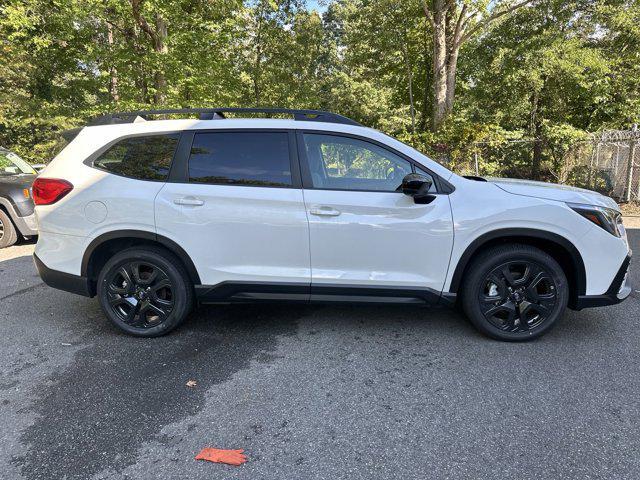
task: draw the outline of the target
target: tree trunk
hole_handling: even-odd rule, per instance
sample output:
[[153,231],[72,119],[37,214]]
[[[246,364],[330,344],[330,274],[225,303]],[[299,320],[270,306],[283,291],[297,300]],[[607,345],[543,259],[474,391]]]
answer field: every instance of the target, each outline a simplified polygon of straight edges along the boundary
[[425,15],[430,24],[433,38],[433,77],[432,130],[437,132],[454,108],[457,66],[459,51],[463,44],[494,21],[520,8],[533,2],[535,0],[521,0],[514,3],[508,3],[504,8],[500,8],[499,2],[489,2],[494,4],[494,8],[477,19],[481,11],[475,9],[471,2],[458,2],[451,0],[423,0],[422,4]]
[[410,107],[411,125],[412,133],[416,133],[416,120],[414,100],[413,93],[413,76],[410,65],[408,67],[408,85],[409,93]]
[[447,115],[447,47],[446,28],[446,13],[442,7],[437,6],[442,1],[436,1],[436,10],[434,16],[433,68],[433,104],[432,127],[433,131],[437,131],[441,126]]
[[256,35],[256,61],[253,74],[253,83],[255,103],[255,107],[260,107],[260,96],[261,92],[260,85],[261,78],[262,56],[262,20],[263,10],[260,10],[259,13],[257,30]]
[[262,54],[260,46],[258,46],[256,54],[257,56],[254,74],[253,83],[254,89],[255,107],[260,107],[260,88],[261,66],[261,56]]
[[427,34],[428,29],[427,26],[427,21],[425,18],[425,23],[423,39],[423,50],[424,54],[423,57],[425,77],[424,78],[424,86],[422,94],[422,109],[420,123],[419,127],[422,132],[428,129],[429,119],[431,116],[431,101],[430,103],[432,87],[432,67],[429,56],[429,38]]
[[132,50],[135,55],[132,61],[133,79],[134,84],[137,90],[137,94],[136,97],[139,103],[150,103],[148,94],[146,72],[143,63],[143,59],[147,49],[142,45],[143,41],[140,37],[138,29],[133,26],[127,26],[121,30],[123,40],[128,44],[128,48]]
[[542,152],[541,128],[542,128],[538,113],[539,109],[539,103],[540,93],[537,89],[531,96],[531,107],[529,131],[534,140],[532,156],[531,173],[531,178],[535,180],[539,179],[541,174]]
[[[120,98],[118,91],[118,75],[117,70],[115,66],[111,65],[109,69],[109,94],[113,102],[118,102]],[[109,22],[107,22],[107,41],[111,50],[114,44],[114,32],[113,25]]]
[[142,68],[140,68],[140,74],[139,79],[137,83],[140,93],[140,99],[141,103],[151,103],[151,99],[149,93],[149,89],[146,74]]
[[[156,14],[155,22],[156,30],[156,34],[154,40],[154,51],[161,56],[168,54],[168,49],[166,45],[166,39],[168,35],[167,26],[163,18],[158,14]],[[166,99],[166,94],[167,84],[164,69],[163,59],[159,63],[154,74],[154,86],[155,90],[154,97],[154,103],[158,105],[164,103]]]
[[453,46],[447,63],[447,78],[446,83],[447,83],[445,107],[446,116],[450,115],[453,111],[455,96],[456,81],[457,65],[459,53],[459,46]]
[[534,140],[533,154],[532,167],[532,172],[531,179],[535,180],[539,180],[541,176],[542,149],[542,141],[539,137]]
[[403,44],[403,54],[407,71],[408,90],[409,96],[410,109],[411,125],[412,133],[415,133],[416,129],[415,107],[413,91],[413,73],[406,42],[406,35],[405,37],[405,41]]
[[157,55],[153,76],[154,92],[154,104],[161,104],[165,102],[167,85],[164,68],[164,63],[162,57],[168,53],[168,48],[166,45],[166,41],[168,34],[168,30],[166,22],[159,13],[155,13],[155,29],[151,26],[141,12],[142,4],[145,0],[129,0],[132,8],[133,17],[137,25],[147,36],[150,40],[154,51]]

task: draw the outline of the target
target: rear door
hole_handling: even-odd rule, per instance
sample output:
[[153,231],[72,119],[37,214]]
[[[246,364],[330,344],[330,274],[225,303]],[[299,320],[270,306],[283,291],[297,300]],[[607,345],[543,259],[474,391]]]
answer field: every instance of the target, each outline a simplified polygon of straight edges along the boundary
[[285,293],[301,300],[309,299],[310,267],[308,227],[295,148],[294,134],[284,130],[215,130],[188,132],[184,134],[169,180],[156,199],[156,222],[158,234],[169,237],[181,245],[193,260],[203,285],[215,286],[210,291],[208,301],[227,297],[248,298],[277,298]]
[[348,298],[353,296],[398,297],[398,301],[432,301],[437,299],[444,285],[453,242],[453,225],[448,195],[438,194],[436,182],[433,187],[434,199],[430,204],[415,204],[414,199],[398,191],[404,176],[415,171],[430,176],[426,170],[417,170],[410,160],[378,143],[354,136],[319,132],[302,132],[297,135],[305,188],[304,195],[310,226],[310,240],[312,273],[311,298],[316,300]]

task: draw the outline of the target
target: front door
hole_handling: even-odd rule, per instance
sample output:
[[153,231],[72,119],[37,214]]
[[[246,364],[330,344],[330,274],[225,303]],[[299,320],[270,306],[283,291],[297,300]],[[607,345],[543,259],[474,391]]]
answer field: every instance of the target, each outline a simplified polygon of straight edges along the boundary
[[297,168],[293,169],[290,148],[293,143],[293,134],[286,131],[233,131],[217,130],[194,133],[184,177],[181,181],[166,184],[155,201],[157,233],[177,242],[193,260],[203,285],[213,286],[209,300],[222,299],[235,296],[239,299],[276,298],[283,294],[298,294],[300,300],[307,300],[310,280],[310,270],[308,224]]
[[297,134],[305,183],[304,197],[310,228],[312,299],[350,299],[361,296],[390,300],[395,297],[397,301],[428,301],[436,299],[442,290],[447,272],[453,240],[453,226],[448,195],[434,195],[434,200],[428,204],[416,204],[412,198],[398,191],[404,176],[415,171],[415,167],[405,158],[376,143],[349,136],[311,132]]

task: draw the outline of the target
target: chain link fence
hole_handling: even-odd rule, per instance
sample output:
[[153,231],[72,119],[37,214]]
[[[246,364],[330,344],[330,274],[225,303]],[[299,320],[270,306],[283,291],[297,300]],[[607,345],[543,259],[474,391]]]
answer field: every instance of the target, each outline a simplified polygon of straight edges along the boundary
[[631,130],[605,131],[590,135],[588,139],[576,141],[567,145],[535,139],[521,139],[496,142],[480,142],[472,144],[460,157],[464,160],[456,162],[449,158],[442,159],[460,174],[471,175],[537,179],[580,187],[598,191],[615,199],[620,202],[640,202],[640,131],[635,128]]
[[585,187],[594,189],[611,196],[620,201],[640,201],[640,131],[634,130],[627,131],[606,131],[594,136],[591,154],[588,165],[584,156],[580,157],[581,166],[588,167],[589,173]]

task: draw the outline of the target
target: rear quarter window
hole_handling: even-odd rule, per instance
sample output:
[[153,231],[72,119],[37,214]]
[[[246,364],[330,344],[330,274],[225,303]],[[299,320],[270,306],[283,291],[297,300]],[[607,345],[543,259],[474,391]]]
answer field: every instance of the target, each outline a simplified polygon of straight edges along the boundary
[[93,166],[109,172],[131,178],[144,180],[163,181],[167,179],[180,134],[168,134],[130,137],[122,139],[110,147],[93,161]]

